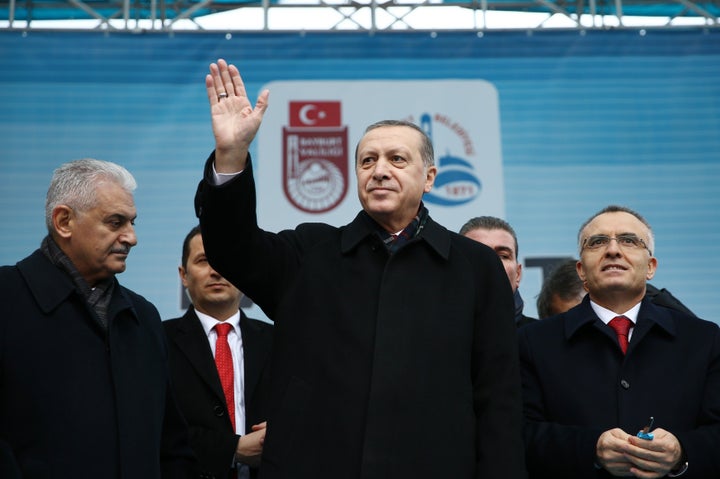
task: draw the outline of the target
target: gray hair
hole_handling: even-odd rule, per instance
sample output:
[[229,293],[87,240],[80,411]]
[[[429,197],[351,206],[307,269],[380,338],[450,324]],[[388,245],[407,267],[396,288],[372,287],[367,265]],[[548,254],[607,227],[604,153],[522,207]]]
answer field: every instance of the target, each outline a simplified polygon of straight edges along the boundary
[[[417,125],[411,122],[403,120],[382,120],[369,125],[365,130],[363,137],[369,132],[377,128],[399,126],[412,128],[421,134],[421,141],[420,152],[423,163],[426,168],[434,165],[434,151],[431,139],[429,137],[425,131]],[[358,142],[355,151],[355,158],[357,163]]]
[[582,224],[578,232],[578,236],[577,237],[579,254],[582,254],[583,241],[582,235],[584,230],[594,219],[603,214],[621,212],[629,214],[633,216],[641,222],[648,229],[648,240],[649,244],[647,246],[651,256],[655,250],[654,243],[654,234],[650,224],[644,217],[637,212],[625,206],[613,205],[609,205],[604,208],[593,215]]
[[66,205],[76,211],[86,211],[95,206],[97,201],[96,186],[101,181],[109,181],[117,184],[130,194],[138,187],[135,178],[124,168],[114,163],[88,158],[73,161],[63,164],[54,171],[46,197],[45,214],[46,225],[50,233],[53,229],[52,211],[59,205]]
[[519,249],[517,236],[511,225],[506,221],[500,218],[492,216],[480,216],[469,219],[460,229],[459,234],[464,236],[469,232],[477,229],[490,230],[503,230],[509,233],[513,238],[515,245],[515,256],[517,260]]

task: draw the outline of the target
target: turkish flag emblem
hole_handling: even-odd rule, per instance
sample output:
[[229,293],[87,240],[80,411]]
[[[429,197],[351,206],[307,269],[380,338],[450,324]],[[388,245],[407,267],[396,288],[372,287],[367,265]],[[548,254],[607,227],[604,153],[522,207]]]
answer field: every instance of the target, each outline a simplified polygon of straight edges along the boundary
[[319,127],[337,127],[341,126],[341,101],[324,101],[312,102],[304,101],[300,102],[292,101],[289,104],[289,127],[296,127],[308,128]]
[[348,186],[348,127],[341,124],[341,101],[289,101],[288,105],[289,109],[289,126],[283,128],[283,185],[286,196],[295,207],[309,213],[323,213],[336,207],[346,195]]

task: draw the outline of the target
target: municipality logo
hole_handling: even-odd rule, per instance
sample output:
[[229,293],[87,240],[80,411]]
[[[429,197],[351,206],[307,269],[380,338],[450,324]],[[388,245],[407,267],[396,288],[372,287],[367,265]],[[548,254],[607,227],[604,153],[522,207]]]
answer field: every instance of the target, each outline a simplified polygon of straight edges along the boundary
[[[479,195],[482,188],[482,183],[475,173],[473,164],[463,155],[473,156],[474,148],[468,132],[461,125],[444,115],[424,113],[421,116],[420,126],[433,142],[436,152],[444,150],[444,154],[436,157],[435,162],[438,169],[433,189],[424,195],[423,200],[428,203],[443,206],[459,206],[471,202]],[[440,135],[434,135],[433,131],[441,129],[451,134],[446,143],[439,140]]]
[[348,127],[341,124],[341,103],[337,101],[290,101],[288,106],[289,114],[289,125],[283,128],[283,184],[285,195],[296,208],[309,213],[321,213],[331,210],[339,204],[347,192],[348,182]]

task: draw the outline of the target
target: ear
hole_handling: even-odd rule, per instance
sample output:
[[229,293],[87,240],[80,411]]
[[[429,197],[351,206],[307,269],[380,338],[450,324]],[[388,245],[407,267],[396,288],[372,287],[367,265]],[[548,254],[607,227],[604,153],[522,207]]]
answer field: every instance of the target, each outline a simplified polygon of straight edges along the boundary
[[437,174],[437,167],[433,165],[427,168],[426,179],[424,190],[425,193],[428,193],[433,188],[435,178]]
[[179,274],[181,279],[182,284],[187,290],[187,283],[186,276],[187,274],[185,269],[183,266],[179,266],[178,269]]
[[576,270],[578,275],[583,282],[587,281],[586,280],[586,279],[582,263],[581,261],[577,261],[576,266]]
[[515,289],[519,288],[519,285],[521,281],[522,277],[522,271],[523,273],[522,265],[523,264],[519,263],[517,265],[517,272],[516,279]]
[[654,257],[650,257],[648,263],[648,270],[646,276],[646,280],[650,280],[653,278],[657,268],[657,259]]
[[71,208],[65,205],[58,205],[53,209],[52,216],[52,220],[53,228],[59,237],[67,239],[72,236],[73,222],[75,218],[75,213]]

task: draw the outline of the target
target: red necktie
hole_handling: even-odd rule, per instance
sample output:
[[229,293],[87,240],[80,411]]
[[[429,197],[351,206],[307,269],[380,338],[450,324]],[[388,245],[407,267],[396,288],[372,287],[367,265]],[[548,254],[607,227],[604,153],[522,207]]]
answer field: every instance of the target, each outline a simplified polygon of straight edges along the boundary
[[215,361],[221,383],[225,397],[228,411],[234,432],[235,430],[235,416],[234,393],[234,377],[232,356],[227,338],[230,331],[233,325],[222,323],[215,326],[217,334],[215,357]]
[[625,354],[627,350],[629,341],[628,337],[629,333],[632,323],[629,319],[624,316],[618,316],[609,321],[609,326],[616,331],[619,344],[622,350],[623,354]]

